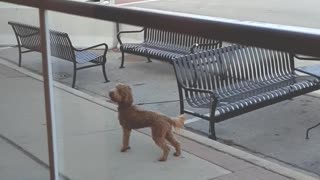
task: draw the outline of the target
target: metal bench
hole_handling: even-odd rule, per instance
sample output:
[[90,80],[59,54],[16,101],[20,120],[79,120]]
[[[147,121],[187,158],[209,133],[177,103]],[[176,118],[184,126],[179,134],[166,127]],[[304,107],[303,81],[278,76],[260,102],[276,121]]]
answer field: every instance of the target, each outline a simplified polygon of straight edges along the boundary
[[[216,139],[215,128],[215,124],[225,120],[254,110],[316,90],[320,89],[320,79],[317,75],[295,68],[294,61],[295,55],[286,52],[239,45],[234,45],[226,47],[188,55],[174,59],[173,63],[177,80],[180,103],[180,113],[185,113],[208,120],[210,124],[209,131],[209,138]],[[185,109],[184,100],[193,108],[204,108],[209,110],[209,114],[195,112],[195,111]],[[296,73],[297,71],[305,73]]]
[[[96,66],[102,66],[103,75],[106,82],[110,82],[107,77],[105,68],[106,60],[106,55],[108,48],[107,44],[103,43],[87,48],[81,49],[74,48],[69,37],[67,33],[50,30],[50,45],[51,55],[58,58],[72,62],[73,62],[73,78],[72,87],[74,88],[75,86],[77,70],[79,70]],[[17,40],[19,52],[19,67],[21,64],[22,54],[34,51],[41,52],[40,37],[40,32],[39,27],[24,24],[15,22],[8,22],[8,24],[12,26],[14,32]],[[89,50],[102,46],[104,51],[100,55]],[[84,64],[89,62],[94,64],[78,67],[76,66],[79,64]],[[22,48],[28,49],[22,52]]]
[[[222,42],[213,39],[209,39],[201,37],[184,34],[162,30],[149,28],[144,28],[139,31],[122,31],[118,33],[117,37],[120,44],[120,49],[122,53],[122,59],[121,63],[120,68],[124,68],[124,53],[128,53],[147,57],[149,63],[151,58],[157,59],[169,62],[174,58],[185,55],[190,53],[197,52],[204,50],[214,49],[222,47]],[[144,32],[144,38],[142,43],[123,43],[120,37],[121,34],[134,33],[138,33],[140,32]]]

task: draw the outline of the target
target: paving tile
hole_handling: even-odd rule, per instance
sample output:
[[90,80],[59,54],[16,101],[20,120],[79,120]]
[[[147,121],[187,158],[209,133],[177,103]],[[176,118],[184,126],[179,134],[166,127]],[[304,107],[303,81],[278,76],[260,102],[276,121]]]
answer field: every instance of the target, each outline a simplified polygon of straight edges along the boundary
[[187,139],[185,138],[179,138],[180,141],[183,145],[183,149],[188,152],[192,152],[192,154],[193,154],[208,161],[216,164],[227,169],[232,171],[236,171],[250,167],[254,166],[254,165],[245,161],[229,155],[225,153],[217,151],[211,148],[206,146]]
[[211,179],[212,180],[289,180],[289,178],[276,174],[267,170],[263,169],[259,167],[248,167],[250,168],[243,169],[239,171],[229,174],[215,178]]
[[14,70],[6,67],[4,65],[0,65],[0,75],[4,76],[8,78],[16,78],[21,77],[25,77],[27,76]]
[[[33,79],[29,77],[23,78],[0,78],[0,92],[2,93],[0,97],[0,112],[2,121],[0,128],[1,133],[9,138],[21,143],[32,141],[36,141],[42,138],[46,138],[46,128],[44,99],[42,82]],[[55,91],[54,97],[56,117],[57,123],[58,137],[70,136],[80,134],[104,131],[120,128],[116,113],[103,107],[71,94],[62,90],[56,88]]]
[[[132,132],[130,145],[131,149],[125,153],[120,153],[122,133],[119,129],[105,132],[75,136],[69,136],[64,139],[60,139],[58,144],[59,150],[59,157],[61,172],[72,179],[84,180],[89,179],[93,179],[98,180],[103,179],[122,180],[133,179],[135,180],[148,178],[154,180],[174,179],[177,180],[205,180],[231,173],[230,171],[195,156],[186,152],[182,152],[182,157],[174,157],[172,150],[166,162],[158,162],[157,159],[161,154],[161,150],[156,146],[151,138],[145,135],[135,131]],[[33,153],[38,157],[45,157],[46,153],[37,142],[22,145],[28,150]]]
[[[183,150],[184,150],[193,154],[201,158],[218,165],[227,169],[231,171],[235,171],[243,169],[254,166],[253,164],[247,162],[222,152],[217,151],[213,149],[212,148],[188,139],[181,136],[176,135],[177,139],[181,142]],[[151,133],[150,129],[148,128],[138,130],[141,132],[150,135]]]
[[21,180],[19,179],[28,180],[48,180],[49,178],[49,170],[46,168],[38,164],[20,151],[15,148],[11,145],[1,139],[0,140],[0,171],[1,177],[0,179],[7,180]]

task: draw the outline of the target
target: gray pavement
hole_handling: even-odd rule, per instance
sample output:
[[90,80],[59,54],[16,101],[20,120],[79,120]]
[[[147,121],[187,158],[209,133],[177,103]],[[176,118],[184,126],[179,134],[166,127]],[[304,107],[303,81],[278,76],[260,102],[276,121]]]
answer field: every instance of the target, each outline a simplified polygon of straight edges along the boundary
[[49,179],[49,173],[48,169],[42,166],[30,158],[28,157],[16,148],[7,142],[2,139],[0,139],[0,170],[1,178],[8,180],[42,180]]
[[[54,88],[55,108],[57,123],[58,147],[60,172],[64,179],[110,179],[114,180],[139,179],[150,178],[154,179],[209,180],[239,179],[244,180],[288,180],[289,178],[280,175],[217,150],[182,137],[178,137],[183,145],[183,156],[178,158],[171,155],[166,163],[160,163],[156,159],[159,155],[160,151],[154,144],[151,138],[144,133],[134,131],[131,137],[131,150],[126,153],[119,153],[121,142],[121,129],[118,123],[116,112],[101,105],[83,98],[60,88]],[[1,116],[0,137],[0,167],[1,179],[48,179],[47,158],[47,152],[43,103],[43,82],[13,70],[6,66],[0,64],[0,112]]]
[[[230,171],[184,151],[182,157],[176,158],[171,155],[166,163],[160,163],[156,160],[160,154],[160,150],[154,144],[150,137],[138,132],[133,132],[131,140],[131,145],[132,149],[127,153],[120,153],[119,150],[121,146],[121,129],[118,122],[116,112],[56,88],[55,91],[55,109],[57,121],[58,148],[59,156],[60,171],[65,175],[71,179],[142,179],[148,177],[154,177],[151,179],[169,179],[173,177],[176,179],[205,179],[210,179],[222,176],[231,173]],[[35,161],[23,152],[27,152],[45,163],[48,163],[45,127],[43,113],[43,83],[20,73],[15,72],[4,66],[0,65],[0,90],[1,94],[0,99],[0,106],[1,122],[0,131],[2,135],[0,139],[1,146],[0,159],[5,160],[0,162],[1,178],[8,179],[28,179],[21,177],[25,171],[34,172],[26,176],[31,179],[48,179],[43,177],[47,173],[42,166]],[[3,142],[3,138],[8,139],[15,144],[18,144],[20,148],[6,142]],[[17,170],[14,174],[7,169],[12,166]],[[16,157],[10,158],[16,154]]]

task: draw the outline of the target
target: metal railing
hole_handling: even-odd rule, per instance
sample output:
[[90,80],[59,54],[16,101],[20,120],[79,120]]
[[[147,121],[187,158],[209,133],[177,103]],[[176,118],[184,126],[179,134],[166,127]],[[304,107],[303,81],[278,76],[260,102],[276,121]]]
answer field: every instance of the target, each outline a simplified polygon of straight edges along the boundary
[[115,6],[109,6],[87,3],[65,0],[0,0],[1,1],[24,5],[54,11],[82,16],[128,24],[162,29],[212,38],[225,41],[242,44],[287,51],[294,53],[315,56],[320,56],[320,52],[318,48],[320,44],[320,31],[316,29],[298,27],[263,23],[250,22],[227,19],[204,16],[164,11],[138,8],[119,7]]

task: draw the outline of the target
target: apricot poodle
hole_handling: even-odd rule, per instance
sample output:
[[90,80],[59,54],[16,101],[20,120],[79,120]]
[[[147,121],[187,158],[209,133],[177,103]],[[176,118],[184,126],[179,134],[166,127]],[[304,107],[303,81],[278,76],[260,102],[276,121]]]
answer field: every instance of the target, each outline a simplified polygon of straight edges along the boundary
[[162,161],[166,161],[170,150],[166,142],[166,140],[174,147],[176,151],[174,154],[176,156],[180,156],[181,152],[180,144],[174,137],[172,131],[172,127],[179,129],[183,127],[185,119],[183,114],[176,118],[171,118],[156,112],[148,111],[139,109],[137,106],[133,105],[133,100],[131,88],[127,85],[122,84],[118,84],[115,88],[108,93],[112,101],[118,103],[118,117],[121,125],[123,129],[123,145],[120,152],[124,152],[130,149],[129,143],[129,139],[130,135],[132,129],[136,129],[148,127],[151,127],[152,133],[152,137],[155,143],[161,148],[163,152],[162,156],[157,160]]

